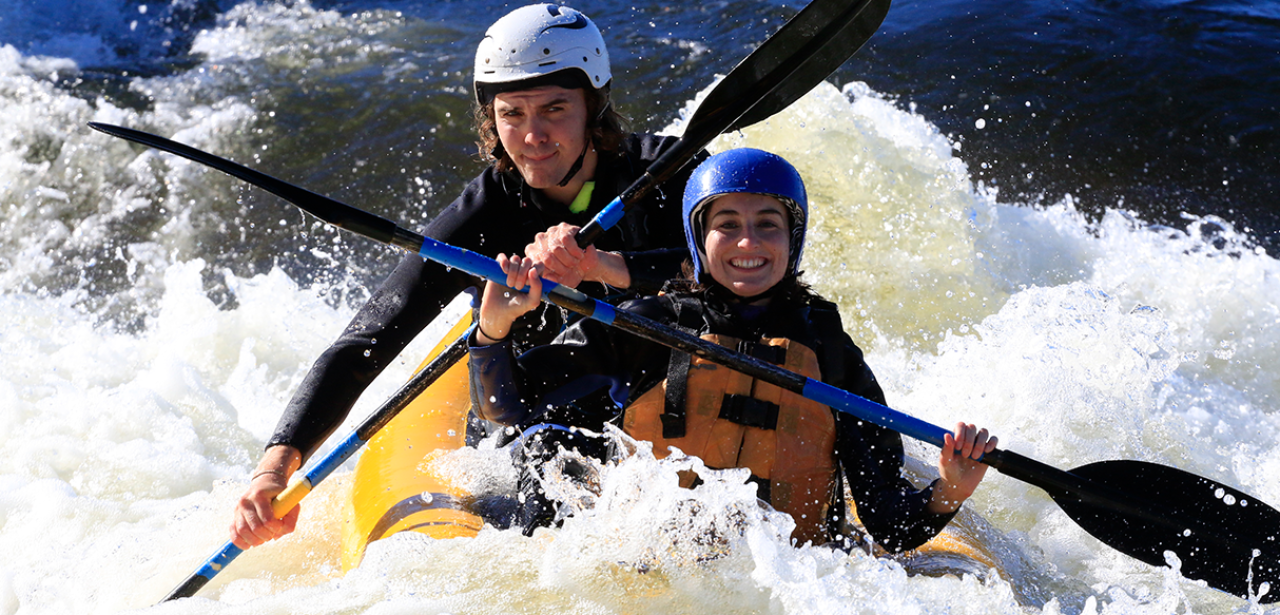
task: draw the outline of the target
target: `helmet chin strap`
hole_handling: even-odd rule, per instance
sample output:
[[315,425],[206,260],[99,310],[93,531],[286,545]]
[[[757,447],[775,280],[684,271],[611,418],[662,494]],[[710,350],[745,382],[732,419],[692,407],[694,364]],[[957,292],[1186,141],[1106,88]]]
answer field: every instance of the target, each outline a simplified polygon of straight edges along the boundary
[[565,187],[580,170],[583,164],[587,152],[588,152],[592,145],[591,141],[588,140],[581,153],[562,180],[558,184],[559,187]]
[[[580,170],[584,162],[585,156],[593,145],[593,141],[588,130],[586,142],[582,151],[563,179],[558,184],[559,187],[565,187]],[[605,104],[602,107],[593,122],[598,123],[612,104],[610,100],[606,98]]]

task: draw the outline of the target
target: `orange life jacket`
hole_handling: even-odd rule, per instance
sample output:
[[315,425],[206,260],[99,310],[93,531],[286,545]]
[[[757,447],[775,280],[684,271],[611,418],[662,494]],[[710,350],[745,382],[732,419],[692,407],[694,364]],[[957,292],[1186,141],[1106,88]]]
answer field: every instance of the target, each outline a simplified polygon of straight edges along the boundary
[[[669,454],[668,447],[676,447],[687,454],[699,457],[710,469],[746,468],[769,485],[768,499],[775,509],[790,514],[797,524],[792,536],[801,544],[807,541],[820,545],[828,540],[827,512],[836,490],[835,417],[828,407],[781,388],[697,357],[690,357],[684,394],[684,417],[665,408],[671,377],[639,397],[624,413],[624,429],[633,438],[653,442],[655,455],[662,459]],[[797,341],[767,337],[758,344],[777,352],[782,360],[773,361],[788,370],[816,380],[822,379],[818,358],[813,350]],[[724,346],[741,348],[747,346],[735,338],[710,334],[701,337]],[[692,486],[695,476],[682,476],[682,486]],[[683,418],[683,426],[671,428]]]

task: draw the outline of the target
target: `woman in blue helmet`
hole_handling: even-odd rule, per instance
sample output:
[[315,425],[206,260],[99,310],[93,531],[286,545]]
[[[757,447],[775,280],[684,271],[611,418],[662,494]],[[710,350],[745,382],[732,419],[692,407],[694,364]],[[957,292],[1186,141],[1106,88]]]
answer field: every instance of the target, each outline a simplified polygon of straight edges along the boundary
[[[514,319],[537,305],[542,287],[528,259],[500,257],[509,285],[488,284],[470,354],[473,403],[483,417],[507,424],[526,422],[549,409],[573,405],[585,416],[611,415],[633,437],[654,442],[654,454],[664,457],[672,446],[700,458],[711,468],[749,467],[761,498],[795,519],[794,540],[824,544],[838,537],[844,516],[843,483],[849,486],[860,519],[879,546],[894,553],[920,546],[942,529],[983,478],[986,466],[975,460],[996,447],[996,437],[960,422],[939,455],[939,479],[918,491],[901,474],[903,451],[899,435],[750,377],[587,319],[561,333],[554,343],[515,356],[505,338]],[[664,294],[628,302],[623,307],[883,404],[886,400],[862,354],[845,333],[835,305],[820,298],[798,279],[808,214],[803,182],[792,166],[776,154],[740,148],[712,156],[692,173],[683,200],[685,232],[692,258],[683,281]],[[527,531],[552,519],[551,505],[536,493],[536,479],[522,478],[525,506],[520,521]],[[556,443],[598,455],[589,437],[569,431],[573,439]],[[537,459],[549,455],[548,446],[527,455]],[[511,291],[529,285],[528,295]]]

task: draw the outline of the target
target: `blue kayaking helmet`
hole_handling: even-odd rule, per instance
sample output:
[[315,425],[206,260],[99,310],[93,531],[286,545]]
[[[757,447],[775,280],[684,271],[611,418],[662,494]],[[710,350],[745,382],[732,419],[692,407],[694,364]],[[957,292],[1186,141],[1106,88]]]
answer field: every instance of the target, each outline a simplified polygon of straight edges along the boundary
[[708,283],[709,274],[706,265],[704,222],[708,205],[719,196],[732,193],[751,193],[772,196],[784,204],[790,213],[790,241],[787,274],[792,276],[796,273],[803,249],[807,219],[807,197],[803,181],[795,168],[780,156],[757,149],[742,148],[730,150],[711,156],[696,168],[686,184],[682,210],[686,240],[693,260],[695,279],[698,283]]

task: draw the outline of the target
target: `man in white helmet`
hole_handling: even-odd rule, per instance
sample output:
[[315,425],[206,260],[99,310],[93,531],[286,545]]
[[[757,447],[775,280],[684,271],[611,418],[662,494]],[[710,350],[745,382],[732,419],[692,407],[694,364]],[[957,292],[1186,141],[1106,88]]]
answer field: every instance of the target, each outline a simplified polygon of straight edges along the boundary
[[[629,207],[626,216],[585,251],[575,245],[573,234],[641,175],[676,139],[628,133],[610,103],[611,76],[605,43],[597,27],[582,13],[564,6],[541,4],[519,8],[493,23],[478,46],[475,67],[476,124],[482,154],[492,163],[425,229],[426,236],[487,255],[518,252],[544,264],[546,276],[600,298],[626,298],[656,291],[663,281],[677,275],[686,255],[679,199],[689,172],[704,155],[652,196]],[[234,511],[231,529],[233,543],[244,549],[293,532],[299,509],[275,520],[269,502],[286,487],[288,479],[342,422],[364,389],[459,292],[478,284],[469,275],[411,255],[406,256],[338,338],[317,360],[294,395]],[[518,346],[525,347],[547,342],[564,327],[564,316],[555,308],[536,311],[516,323],[509,335]]]

